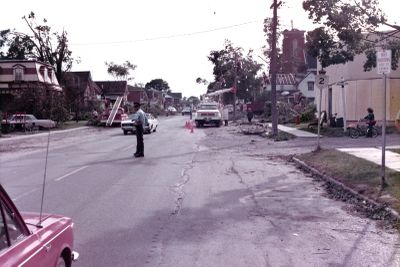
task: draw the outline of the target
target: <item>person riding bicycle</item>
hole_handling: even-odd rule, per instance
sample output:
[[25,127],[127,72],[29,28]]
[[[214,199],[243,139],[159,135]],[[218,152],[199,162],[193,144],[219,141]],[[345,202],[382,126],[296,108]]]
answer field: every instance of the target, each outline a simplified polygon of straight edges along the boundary
[[367,132],[366,137],[372,137],[372,131],[373,127],[376,123],[375,118],[373,111],[373,109],[369,107],[370,108],[367,108],[368,115],[363,118],[366,120],[367,120],[368,129]]

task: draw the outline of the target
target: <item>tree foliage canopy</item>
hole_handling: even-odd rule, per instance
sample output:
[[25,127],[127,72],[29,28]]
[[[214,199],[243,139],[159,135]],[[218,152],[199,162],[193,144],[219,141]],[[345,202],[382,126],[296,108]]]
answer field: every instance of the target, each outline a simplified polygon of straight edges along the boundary
[[43,19],[43,24],[37,24],[35,13],[31,12],[29,15],[22,18],[26,23],[30,31],[30,34],[23,33],[12,30],[4,30],[0,31],[0,48],[4,47],[7,48],[7,52],[0,51],[0,59],[35,59],[54,66],[56,70],[56,75],[59,81],[62,81],[62,73],[71,69],[74,61],[72,57],[72,52],[69,48],[68,43],[67,32],[64,30],[60,33],[52,31],[50,26],[47,25],[47,20]]
[[126,81],[131,80],[134,78],[130,76],[130,71],[133,71],[138,67],[127,60],[123,63],[121,64],[117,64],[113,62],[104,62],[107,67],[107,72],[117,80],[121,80]]
[[145,89],[155,89],[159,91],[169,91],[170,88],[167,82],[162,79],[158,78],[156,79],[154,79],[149,82],[145,84]]
[[[330,65],[345,63],[353,60],[356,55],[365,53],[367,57],[364,67],[365,71],[370,70],[376,66],[376,53],[377,45],[384,47],[382,48],[392,50],[392,69],[396,69],[399,58],[399,53],[400,41],[394,35],[399,32],[400,27],[394,24],[389,23],[384,13],[379,7],[379,0],[354,0],[350,1],[346,0],[303,0],[303,7],[308,13],[308,17],[316,23],[324,25],[315,29],[307,34],[306,41],[306,46],[310,54],[316,57],[320,60],[322,67],[326,67]],[[392,31],[382,32],[378,32],[378,27],[383,25],[392,28]]]
[[245,56],[243,53],[243,49],[240,47],[234,47],[232,43],[228,40],[226,40],[224,49],[211,51],[208,59],[214,65],[213,70],[214,80],[208,86],[208,91],[214,91],[222,88],[233,87],[234,85],[236,74],[237,80],[237,97],[244,99],[250,99],[250,95],[260,86],[261,80],[257,75],[261,68],[261,64],[257,63],[253,58],[253,52],[251,49]]

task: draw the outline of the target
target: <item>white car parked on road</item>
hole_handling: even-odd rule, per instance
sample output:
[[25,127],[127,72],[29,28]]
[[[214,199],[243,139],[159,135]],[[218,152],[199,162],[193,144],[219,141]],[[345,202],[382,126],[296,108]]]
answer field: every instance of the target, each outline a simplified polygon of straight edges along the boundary
[[[138,118],[137,114],[135,113],[134,113],[129,115],[127,119],[122,121],[121,124],[121,128],[124,134],[126,135],[130,132],[135,134],[136,130],[135,123]],[[144,133],[152,134],[150,133],[152,132],[156,132],[158,125],[158,119],[154,117],[151,113],[146,113],[147,123],[144,128]]]

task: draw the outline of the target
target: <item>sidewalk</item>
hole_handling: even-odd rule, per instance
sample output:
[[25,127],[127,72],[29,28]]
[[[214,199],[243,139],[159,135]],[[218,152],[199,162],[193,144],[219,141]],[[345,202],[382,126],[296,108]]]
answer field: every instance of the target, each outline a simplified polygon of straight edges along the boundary
[[[337,148],[337,150],[341,151],[372,162],[378,165],[381,165],[382,161],[382,149],[376,148]],[[386,150],[385,153],[385,164],[387,168],[400,172],[400,154],[396,153]],[[395,148],[400,148],[400,146],[398,147]]]
[[[316,134],[301,130],[296,129],[296,128],[284,126],[285,125],[278,125],[278,130],[286,132],[293,135],[297,137],[308,137],[306,138],[313,137],[318,137],[318,135]],[[272,127],[272,125],[270,124],[267,126]]]
[[[361,148],[353,147],[355,148],[337,148],[339,151],[347,153],[352,155],[372,162],[380,166],[382,162],[382,148],[377,147]],[[386,150],[385,155],[385,164],[387,168],[400,172],[400,154],[396,153]],[[296,129],[292,127],[282,126],[284,125],[278,125],[278,129],[285,132],[289,133],[297,137],[318,137],[318,135],[304,131]],[[393,148],[400,148],[400,146],[393,147],[386,147],[386,149]]]
[[[34,133],[30,133],[28,132],[24,134],[23,133],[16,135],[3,134],[1,138],[0,139],[0,143],[11,140],[15,141],[16,140],[20,140],[27,139],[35,137],[45,136],[49,134],[49,131],[44,131],[46,132]],[[60,134],[62,133],[75,131],[87,129],[90,127],[86,126],[82,126],[84,127],[79,127],[70,129],[60,130],[51,130],[50,133],[52,135]]]

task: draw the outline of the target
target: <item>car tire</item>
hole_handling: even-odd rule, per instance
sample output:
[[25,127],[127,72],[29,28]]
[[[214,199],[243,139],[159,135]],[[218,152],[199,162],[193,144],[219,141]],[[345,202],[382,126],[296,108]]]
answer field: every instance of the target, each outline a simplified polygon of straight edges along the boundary
[[67,267],[67,265],[65,259],[61,256],[60,256],[57,262],[56,267]]
[[127,135],[128,133],[129,132],[125,130],[123,131],[124,135]]

